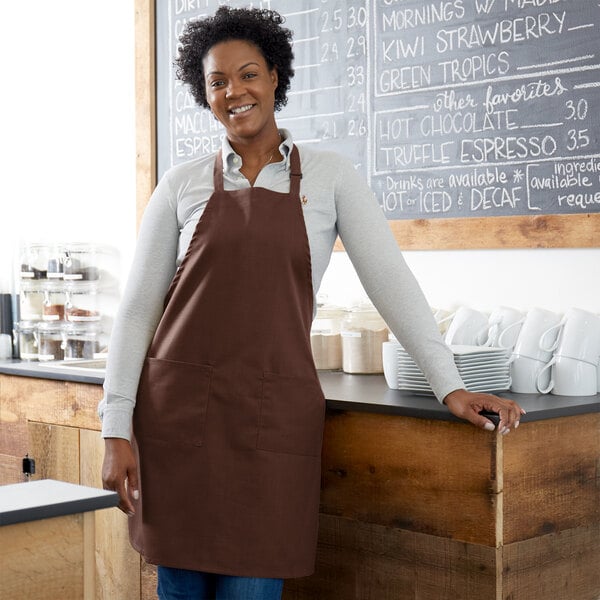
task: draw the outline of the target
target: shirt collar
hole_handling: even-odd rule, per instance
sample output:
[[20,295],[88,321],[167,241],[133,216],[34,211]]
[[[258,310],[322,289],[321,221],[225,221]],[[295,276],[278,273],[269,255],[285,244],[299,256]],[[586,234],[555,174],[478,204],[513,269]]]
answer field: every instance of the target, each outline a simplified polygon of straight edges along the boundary
[[[239,174],[239,170],[241,166],[241,157],[235,152],[226,136],[224,136],[222,142],[222,149],[221,149],[225,174]],[[286,129],[279,129],[282,139],[279,150],[284,159],[283,167],[288,171],[290,168],[290,156],[293,145],[292,133]]]

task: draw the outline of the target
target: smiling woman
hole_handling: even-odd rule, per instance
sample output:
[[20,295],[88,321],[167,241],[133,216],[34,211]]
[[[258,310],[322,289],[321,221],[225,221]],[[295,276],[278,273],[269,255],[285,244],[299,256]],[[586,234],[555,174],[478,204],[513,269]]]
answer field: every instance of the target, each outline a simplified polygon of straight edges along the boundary
[[271,10],[219,8],[214,16],[190,22],[183,36],[178,62],[180,78],[191,87],[198,105],[209,108],[227,132],[220,150],[173,167],[164,175],[150,199],[140,230],[134,265],[113,330],[101,407],[106,450],[103,472],[104,486],[119,491],[121,508],[130,515],[130,540],[149,562],[158,565],[160,599],[207,597],[232,600],[280,599],[283,578],[305,577],[314,571],[320,491],[321,448],[325,406],[311,351],[310,332],[317,292],[339,234],[370,296],[390,328],[426,374],[435,393],[453,413],[491,431],[495,425],[479,413],[483,408],[499,414],[499,430],[506,432],[517,426],[521,413],[516,403],[489,395],[467,392],[419,287],[403,259],[375,197],[349,161],[336,154],[294,144],[291,132],[277,127],[275,112],[285,104],[292,70],[291,32],[282,27],[282,17]]

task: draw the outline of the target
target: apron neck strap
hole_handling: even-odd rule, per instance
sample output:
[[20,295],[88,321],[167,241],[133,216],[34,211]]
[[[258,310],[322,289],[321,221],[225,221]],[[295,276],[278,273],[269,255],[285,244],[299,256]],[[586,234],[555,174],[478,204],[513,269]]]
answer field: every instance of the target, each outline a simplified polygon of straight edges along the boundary
[[295,144],[294,143],[290,157],[290,194],[294,197],[299,197],[300,193],[300,181],[302,178],[301,166],[299,152]]
[[223,171],[222,150],[219,150],[216,155],[213,171],[214,189],[217,192],[221,192],[224,190],[223,181]]
[[[300,196],[300,181],[302,178],[301,166],[299,152],[295,144],[293,145],[290,157],[290,194],[294,196]],[[224,190],[223,181],[223,171],[222,150],[219,150],[216,154],[213,171],[214,189],[217,192],[221,192]]]

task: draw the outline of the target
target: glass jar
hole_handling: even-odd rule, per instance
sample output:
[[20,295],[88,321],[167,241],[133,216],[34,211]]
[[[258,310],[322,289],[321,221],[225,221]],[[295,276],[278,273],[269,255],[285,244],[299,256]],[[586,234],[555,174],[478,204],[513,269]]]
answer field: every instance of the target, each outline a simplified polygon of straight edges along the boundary
[[46,279],[47,275],[47,270],[49,249],[48,245],[39,243],[31,244],[27,244],[22,248],[20,264],[20,276],[22,280],[42,279]]
[[311,337],[310,335],[312,353],[316,368],[320,370],[338,370],[342,368],[342,350],[341,325],[344,313],[342,308],[331,305],[323,305],[318,308],[316,315],[311,327]]
[[65,244],[63,252],[63,276],[66,281],[97,281],[99,278],[99,272],[96,246],[89,244],[77,243]]
[[20,285],[19,300],[19,311],[20,319],[24,321],[37,321],[42,319],[43,312],[44,294],[41,281],[33,280],[22,280]]
[[65,281],[64,287],[65,293],[65,320],[71,322],[83,322],[98,321],[102,318],[99,306],[98,287],[96,282],[88,281]]
[[383,319],[372,305],[360,305],[347,311],[341,326],[343,365],[343,372],[361,374],[383,373],[382,350],[382,344],[388,340],[389,331]]
[[42,321],[60,321],[64,320],[65,310],[65,292],[62,282],[56,281],[48,281],[42,284],[43,294]]
[[62,360],[64,359],[64,339],[63,324],[54,322],[40,322],[37,327],[38,355],[39,362]]
[[65,360],[92,359],[99,358],[100,350],[100,343],[99,339],[100,331],[100,326],[96,323],[68,323],[64,329],[65,349],[64,356]]
[[19,352],[19,358],[24,361],[37,361],[38,357],[37,326],[37,322],[21,321],[17,323],[15,330],[17,335]]

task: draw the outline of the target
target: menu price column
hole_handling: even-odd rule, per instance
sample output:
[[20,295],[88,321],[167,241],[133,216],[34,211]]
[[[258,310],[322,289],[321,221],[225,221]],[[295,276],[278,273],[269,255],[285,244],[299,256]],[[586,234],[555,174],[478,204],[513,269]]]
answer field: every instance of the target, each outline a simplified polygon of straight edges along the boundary
[[293,131],[296,141],[305,144],[316,144],[319,148],[344,153],[366,177],[367,162],[368,104],[367,83],[368,13],[362,0],[322,0],[306,9],[285,13],[286,23],[294,32],[295,75],[289,97],[289,102],[278,120],[282,126],[288,127]]

